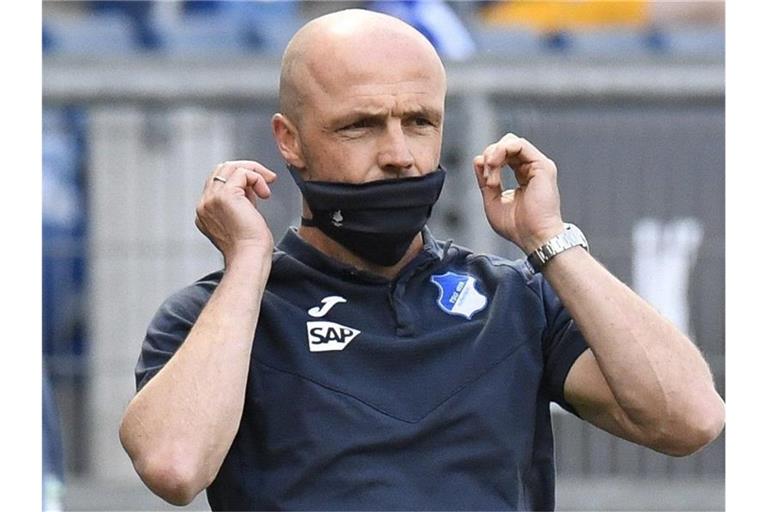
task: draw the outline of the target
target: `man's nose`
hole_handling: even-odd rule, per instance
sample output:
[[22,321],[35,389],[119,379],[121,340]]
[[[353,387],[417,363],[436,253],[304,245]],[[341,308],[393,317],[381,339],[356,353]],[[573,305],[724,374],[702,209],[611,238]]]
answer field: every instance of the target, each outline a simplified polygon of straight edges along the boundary
[[415,162],[405,134],[399,120],[394,120],[387,124],[387,128],[383,135],[378,154],[378,164],[380,168],[386,172],[396,174],[399,178],[402,174],[411,175],[407,171],[412,170]]

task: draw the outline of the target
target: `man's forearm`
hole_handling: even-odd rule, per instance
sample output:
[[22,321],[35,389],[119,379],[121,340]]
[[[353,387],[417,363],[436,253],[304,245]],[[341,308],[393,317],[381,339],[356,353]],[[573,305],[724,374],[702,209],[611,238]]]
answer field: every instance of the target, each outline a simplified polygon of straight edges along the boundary
[[237,431],[242,413],[253,339],[263,293],[271,265],[271,255],[256,253],[232,259],[222,279],[182,345],[161,371],[137,394],[128,407],[120,429],[121,440],[139,474],[152,490],[167,500],[177,504],[188,502],[215,477]]
[[[562,253],[550,261],[543,272],[583,333],[594,355],[601,372],[632,431],[622,433],[627,437],[664,450],[675,451],[667,447],[690,437],[704,425],[707,430],[720,432],[724,407],[714,388],[710,371],[699,351],[673,324],[664,318],[647,303],[612,275],[583,249],[578,247]],[[590,397],[584,397],[587,405]]]

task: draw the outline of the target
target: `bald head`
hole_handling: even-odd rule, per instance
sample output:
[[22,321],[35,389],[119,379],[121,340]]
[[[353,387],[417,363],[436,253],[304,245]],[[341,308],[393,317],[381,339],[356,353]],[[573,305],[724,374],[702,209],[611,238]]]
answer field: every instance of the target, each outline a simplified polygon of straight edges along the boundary
[[411,26],[394,17],[366,10],[351,9],[332,13],[315,19],[302,27],[290,41],[283,55],[279,91],[281,112],[296,123],[300,123],[304,109],[318,89],[322,92],[339,92],[349,81],[364,80],[369,77],[381,80],[382,73],[389,73],[388,80],[395,82],[409,79],[403,70],[409,65],[425,78],[433,79],[445,94],[445,71],[436,50],[424,36]]

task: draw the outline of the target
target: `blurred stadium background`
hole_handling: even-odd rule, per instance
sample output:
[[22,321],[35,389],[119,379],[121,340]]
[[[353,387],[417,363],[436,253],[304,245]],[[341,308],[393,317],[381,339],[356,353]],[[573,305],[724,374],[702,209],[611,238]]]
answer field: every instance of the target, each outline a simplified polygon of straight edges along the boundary
[[[515,257],[520,253],[487,228],[471,171],[471,157],[509,130],[527,137],[558,163],[564,216],[584,229],[599,260],[687,331],[709,360],[720,393],[724,395],[724,123],[724,7],[722,2],[505,1],[449,2],[412,0],[387,2],[43,1],[43,332],[45,504],[49,510],[174,510],[143,487],[120,446],[117,433],[120,416],[134,392],[133,370],[147,322],[164,297],[221,264],[218,254],[193,225],[194,208],[205,177],[219,160],[253,158],[279,172],[284,168],[271,138],[269,118],[276,111],[280,53],[293,32],[309,18],[343,8],[362,7],[396,14],[423,31],[438,47],[448,67],[449,91],[442,162],[450,173],[431,225],[437,235],[480,250]],[[616,439],[555,409],[559,510],[724,510],[725,436],[695,456],[676,460]],[[298,220],[299,194],[286,174],[262,209],[276,237]],[[203,494],[187,510],[208,510]]]

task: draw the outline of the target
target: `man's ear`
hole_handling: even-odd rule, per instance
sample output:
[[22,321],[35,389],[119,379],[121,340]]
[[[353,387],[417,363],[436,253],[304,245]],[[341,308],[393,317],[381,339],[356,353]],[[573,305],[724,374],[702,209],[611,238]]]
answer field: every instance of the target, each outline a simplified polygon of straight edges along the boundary
[[280,113],[275,113],[272,118],[272,131],[279,150],[285,161],[289,164],[301,169],[306,167],[304,157],[299,140],[299,135],[296,126],[284,115]]

